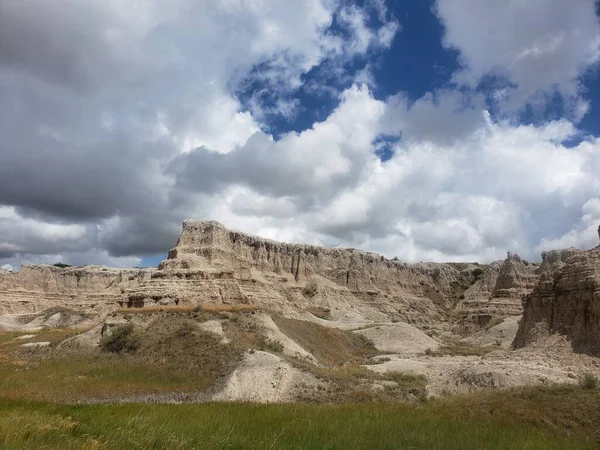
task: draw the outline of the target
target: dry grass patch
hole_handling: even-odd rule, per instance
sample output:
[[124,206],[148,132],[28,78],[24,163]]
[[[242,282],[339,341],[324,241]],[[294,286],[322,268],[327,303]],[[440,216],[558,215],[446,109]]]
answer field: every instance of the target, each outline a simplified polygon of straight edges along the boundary
[[323,307],[317,306],[313,306],[315,307],[309,307],[308,306],[307,311],[316,317],[326,320],[331,320],[331,313],[330,308]]
[[214,312],[218,313],[223,312],[247,312],[258,311],[262,309],[258,305],[246,304],[204,304],[199,307],[200,311],[210,312]]
[[311,322],[287,318],[271,312],[271,317],[278,327],[280,331],[292,339],[309,352],[321,363],[331,367],[349,363],[359,364],[364,363],[371,357],[380,353],[368,339],[363,336],[347,331],[322,326]]
[[499,325],[504,322],[506,318],[502,316],[493,316],[485,327],[486,331],[495,326]]
[[384,402],[388,403],[414,401],[424,401],[426,397],[426,390],[427,380],[425,376],[395,372],[377,373],[363,366],[351,364],[335,367],[320,367],[298,358],[286,358],[297,368],[310,372],[325,384],[317,390],[302,392],[297,399],[301,402],[335,404]]
[[198,306],[188,305],[165,305],[163,306],[157,305],[153,306],[137,307],[122,307],[115,310],[116,313],[134,314],[138,313],[145,314],[167,312],[179,312],[183,313],[190,312],[197,310]]

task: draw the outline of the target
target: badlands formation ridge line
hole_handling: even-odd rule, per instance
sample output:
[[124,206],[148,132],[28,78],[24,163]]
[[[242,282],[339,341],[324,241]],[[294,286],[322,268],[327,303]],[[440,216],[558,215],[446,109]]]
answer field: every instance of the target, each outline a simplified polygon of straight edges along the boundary
[[216,221],[186,220],[176,245],[156,269],[115,269],[98,266],[60,267],[41,265],[24,265],[18,273],[0,271],[0,314],[34,313],[51,307],[65,307],[102,316],[120,307],[219,304],[250,304],[274,310],[287,316],[312,320],[317,317],[341,325],[382,322],[404,322],[425,330],[451,331],[466,335],[487,327],[491,321],[524,315],[514,343],[516,347],[524,347],[545,333],[561,333],[573,338],[574,349],[595,354],[600,351],[599,322],[600,247],[585,252],[574,248],[544,252],[540,264],[524,261],[518,255],[509,253],[506,259],[488,264],[466,263],[429,263],[409,264],[387,259],[377,254],[349,248],[332,248],[279,242],[228,229]]

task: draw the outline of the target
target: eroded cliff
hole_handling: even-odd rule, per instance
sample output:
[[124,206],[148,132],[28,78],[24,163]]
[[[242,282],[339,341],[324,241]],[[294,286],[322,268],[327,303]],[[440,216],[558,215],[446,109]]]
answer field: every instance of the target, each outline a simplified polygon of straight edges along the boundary
[[15,313],[31,313],[58,306],[87,311],[100,311],[107,308],[114,308],[121,299],[126,289],[133,287],[150,278],[150,274],[156,269],[117,269],[98,266],[68,267],[64,268],[46,265],[24,265],[19,272],[13,273],[0,269],[0,314]]
[[587,251],[574,251],[563,266],[554,271],[544,273],[530,295],[526,296],[523,303],[524,313],[512,347],[521,348],[542,340],[550,334],[555,333],[565,335],[570,341],[575,351],[596,355],[600,355],[600,247]]
[[229,229],[214,221],[184,221],[182,233],[176,245],[149,280],[127,293],[127,306],[144,306],[150,304],[250,303],[281,310],[290,314],[318,310],[335,320],[382,320],[393,319],[422,324],[441,321],[447,294],[441,287],[444,283],[436,281],[424,271],[396,261],[389,260],[377,254],[351,249],[331,248],[278,242],[249,235]]
[[368,252],[344,248],[330,248],[272,241],[225,228],[218,221],[184,221],[182,233],[175,246],[157,269],[114,269],[93,266],[61,268],[50,266],[24,266],[19,273],[0,272],[0,313],[17,313],[34,312],[57,305],[76,309],[103,311],[120,307],[136,307],[156,305],[197,305],[211,303],[254,304],[296,316],[309,314],[338,322],[383,321],[402,321],[424,327],[447,328],[459,322],[466,333],[485,326],[495,317],[522,314],[521,301],[543,275],[557,270],[577,251],[573,249],[544,253],[542,263],[538,265],[523,260],[517,255],[509,254],[506,260],[486,265],[466,263],[425,263],[410,265]]
[[509,252],[505,260],[493,262],[480,270],[472,285],[466,289],[456,309],[456,315],[460,317],[461,326],[464,331],[469,332],[478,327],[486,326],[495,317],[501,317],[522,314],[523,310],[522,301],[525,295],[529,294],[544,274],[551,273],[563,266],[567,260],[580,250],[572,248],[561,250],[555,250],[542,253],[542,260],[541,264],[532,263],[524,260],[518,255]]

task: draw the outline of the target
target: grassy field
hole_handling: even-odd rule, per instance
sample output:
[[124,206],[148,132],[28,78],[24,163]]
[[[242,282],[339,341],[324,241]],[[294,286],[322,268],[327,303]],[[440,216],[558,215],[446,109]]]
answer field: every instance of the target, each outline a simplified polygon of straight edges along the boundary
[[[0,395],[6,399],[55,402],[56,403],[126,401],[151,401],[206,400],[236,365],[245,349],[262,350],[277,354],[299,369],[311,373],[324,383],[323,388],[298,392],[298,400],[309,403],[347,403],[416,400],[424,398],[427,381],[423,376],[393,373],[379,374],[358,365],[368,361],[368,356],[376,353],[372,344],[362,337],[346,331],[325,328],[318,325],[275,316],[284,331],[310,349],[324,366],[317,366],[304,360],[282,355],[283,345],[262,336],[249,311],[234,311],[223,327],[232,343],[224,346],[217,335],[196,329],[193,323],[218,317],[223,311],[165,311],[158,313],[143,310],[142,315],[154,314],[147,329],[134,328],[134,332],[139,338],[139,347],[135,352],[109,353],[85,347],[57,345],[64,339],[78,334],[82,330],[43,330],[25,341],[16,339],[24,333],[0,333]],[[21,348],[22,342],[47,341],[53,343],[50,347],[29,350]],[[373,383],[378,383],[378,389],[373,389]]]
[[[600,390],[595,383],[582,383],[578,386],[553,386],[477,392],[469,395],[426,401],[424,376],[396,373],[376,374],[359,365],[375,352],[372,344],[350,333],[273,316],[283,332],[310,348],[323,364],[317,367],[304,360],[283,355],[281,343],[264,339],[251,317],[253,311],[192,311],[143,312],[149,325],[136,330],[140,344],[135,352],[107,353],[101,350],[65,345],[82,330],[44,330],[22,339],[24,333],[0,332],[0,449],[202,449],[206,448],[243,449],[556,449],[600,448]],[[151,401],[203,400],[210,397],[195,394],[206,392],[233,370],[244,349],[261,349],[277,353],[292,364],[326,382],[325,386],[298,398],[304,404],[274,405],[185,403],[179,404],[156,404]],[[198,329],[194,323],[220,317],[228,318],[223,327],[232,343],[225,345],[218,336]],[[51,342],[50,346],[38,349],[22,348],[22,342]],[[450,352],[463,354],[466,346],[453,344]]]
[[[59,348],[55,345],[67,338],[77,334],[82,330],[45,330],[36,332],[34,338],[24,341],[15,339],[24,333],[0,333],[0,395],[7,399],[60,402],[70,402],[127,398],[152,395],[172,396],[176,398],[179,394],[196,393],[211,388],[219,378],[226,376],[233,369],[243,350],[234,346],[221,345],[219,338],[211,333],[195,330],[187,319],[174,316],[160,317],[160,326],[151,326],[149,331],[141,333],[142,346],[133,354],[112,354],[78,348]],[[30,350],[21,348],[22,342],[41,342],[52,342],[50,347]]]
[[573,388],[551,388],[488,392],[441,401],[432,401],[415,405],[391,404],[335,405],[182,404],[176,405],[134,404],[69,406],[0,399],[0,448],[9,449],[292,449],[573,449],[598,448],[600,433],[598,427],[599,391]]

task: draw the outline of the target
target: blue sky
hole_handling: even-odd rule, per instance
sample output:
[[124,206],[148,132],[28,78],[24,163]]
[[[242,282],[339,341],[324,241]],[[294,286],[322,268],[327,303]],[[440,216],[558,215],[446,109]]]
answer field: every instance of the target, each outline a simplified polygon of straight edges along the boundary
[[[458,68],[457,51],[442,47],[443,25],[434,12],[435,2],[427,0],[410,2],[400,1],[387,2],[386,19],[399,21],[401,27],[388,48],[377,50],[345,62],[343,77],[331,74],[332,62],[326,61],[301,75],[302,85],[296,90],[288,94],[290,98],[298,102],[297,110],[290,118],[275,114],[268,116],[264,128],[276,136],[291,131],[300,132],[310,127],[315,122],[324,120],[339,104],[338,94],[341,90],[350,87],[359,73],[367,69],[373,77],[372,93],[375,98],[383,99],[400,91],[405,92],[411,100],[415,100],[432,91],[449,86],[452,73]],[[248,99],[264,88],[264,83],[259,80],[254,80],[250,74],[249,81],[236,91],[244,108],[252,109]],[[374,26],[381,26],[382,22],[375,7],[369,8],[369,1],[355,3],[366,8],[367,21]],[[337,24],[335,18],[328,31],[344,36],[344,29]],[[279,97],[264,96],[262,105],[272,105]],[[314,84],[322,84],[334,90],[325,92],[313,89]],[[255,70],[260,71],[260,65]]]
[[0,40],[7,43],[0,62],[0,266],[14,270],[24,263],[47,262],[94,263],[118,266],[156,265],[175,244],[183,218],[217,219],[229,227],[280,240],[362,248],[409,261],[496,260],[511,251],[534,260],[546,248],[596,246],[600,209],[600,32],[598,5],[594,0],[553,0],[496,2],[492,0],[365,1],[327,0],[249,2],[245,0],[154,0],[141,3],[59,1],[35,9],[21,2],[9,3],[0,19]]

